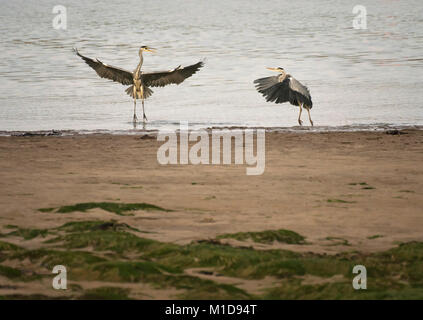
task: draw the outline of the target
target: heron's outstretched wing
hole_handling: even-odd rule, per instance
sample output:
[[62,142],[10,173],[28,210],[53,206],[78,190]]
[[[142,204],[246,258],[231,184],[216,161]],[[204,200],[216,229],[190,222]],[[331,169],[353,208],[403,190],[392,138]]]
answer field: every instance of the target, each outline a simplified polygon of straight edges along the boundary
[[142,81],[146,86],[151,87],[161,87],[165,86],[169,84],[179,84],[197,72],[204,64],[202,61],[195,64],[182,68],[180,66],[170,71],[155,72],[147,73],[142,73],[141,75]]
[[290,102],[295,105],[304,104],[304,106],[306,106],[310,108],[312,107],[312,101],[310,93],[307,87],[301,84],[301,83],[291,76],[289,78],[289,87],[291,90],[290,98]]
[[279,82],[279,76],[272,76],[258,79],[253,82],[256,84],[256,88],[266,99],[266,101],[270,102],[281,103],[289,101],[290,93],[289,83],[286,78],[283,82]]
[[129,85],[133,84],[133,76],[131,72],[120,68],[108,65],[103,63],[97,59],[95,60],[87,57],[80,54],[76,48],[74,48],[75,53],[85,61],[89,66],[95,70],[98,75],[102,78],[106,78],[120,83],[124,85]]
[[281,82],[279,82],[279,76],[273,76],[255,80],[257,90],[266,98],[266,101],[278,103],[289,102],[294,105],[298,105],[298,106],[302,104],[310,108],[312,107],[312,103],[310,94],[307,88],[294,78],[292,76],[288,76]]

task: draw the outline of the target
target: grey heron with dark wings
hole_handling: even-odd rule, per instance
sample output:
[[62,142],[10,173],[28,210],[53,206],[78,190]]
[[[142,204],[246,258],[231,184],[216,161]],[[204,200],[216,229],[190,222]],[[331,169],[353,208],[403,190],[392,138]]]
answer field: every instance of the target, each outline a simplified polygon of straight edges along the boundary
[[299,106],[300,110],[299,112],[298,123],[302,125],[301,115],[303,106],[307,110],[310,123],[313,127],[313,122],[310,115],[310,110],[312,107],[312,101],[310,93],[307,87],[302,84],[289,74],[286,73],[283,68],[279,67],[275,68],[266,68],[273,71],[279,72],[280,74],[276,76],[261,78],[254,81],[256,88],[267,100],[265,101],[279,103],[290,102],[292,105]]
[[134,99],[134,114],[133,118],[134,124],[137,120],[136,111],[136,99],[142,99],[143,115],[143,121],[147,120],[144,108],[144,100],[151,96],[153,92],[149,87],[163,87],[170,84],[179,84],[197,72],[203,65],[201,61],[195,64],[184,67],[179,66],[170,71],[148,72],[142,72],[141,69],[143,62],[143,52],[155,52],[155,49],[147,46],[141,46],[139,50],[139,56],[140,60],[136,68],[133,72],[106,64],[99,60],[86,57],[79,53],[77,49],[74,49],[77,55],[83,59],[100,77],[112,80],[128,86],[130,86],[124,91]]

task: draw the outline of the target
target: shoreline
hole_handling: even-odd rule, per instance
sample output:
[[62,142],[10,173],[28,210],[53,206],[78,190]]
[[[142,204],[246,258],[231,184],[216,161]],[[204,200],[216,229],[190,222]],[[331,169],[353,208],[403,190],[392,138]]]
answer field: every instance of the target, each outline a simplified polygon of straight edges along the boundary
[[[206,130],[208,133],[212,130],[265,130],[266,133],[275,132],[283,133],[285,132],[300,133],[351,132],[379,132],[395,130],[401,131],[408,130],[423,130],[423,125],[406,125],[378,124],[362,125],[325,126],[316,126],[312,127],[308,126],[276,127],[250,126],[228,126],[224,125],[220,126],[213,126],[197,127],[193,128],[189,127],[188,131]],[[125,130],[94,129],[92,130],[84,129],[79,130],[73,129],[55,130],[57,129],[47,130],[0,130],[0,137],[21,136],[64,136],[87,135],[131,135],[156,134],[161,130],[175,130],[179,131],[179,126],[174,123],[174,129],[169,128],[157,129],[129,129]]]

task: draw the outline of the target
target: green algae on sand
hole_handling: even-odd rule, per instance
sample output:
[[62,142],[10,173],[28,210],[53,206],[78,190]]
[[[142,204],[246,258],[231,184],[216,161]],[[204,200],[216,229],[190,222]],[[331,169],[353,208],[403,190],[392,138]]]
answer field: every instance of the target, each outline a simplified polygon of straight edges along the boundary
[[[184,245],[163,242],[141,237],[131,226],[115,228],[117,221],[73,221],[47,231],[59,233],[55,237],[40,244],[49,246],[30,250],[0,240],[0,276],[9,278],[12,282],[26,281],[36,281],[37,277],[47,277],[55,265],[62,264],[68,268],[68,278],[79,290],[70,290],[71,297],[85,299],[121,299],[133,298],[134,293],[128,283],[146,283],[156,290],[177,289],[176,297],[183,299],[364,299],[380,298],[385,299],[423,298],[423,243],[417,242],[404,243],[392,249],[379,253],[365,254],[358,252],[346,252],[333,255],[312,253],[312,252],[301,253],[288,250],[243,248],[221,243],[217,240],[191,243]],[[365,293],[352,289],[353,267],[359,264],[365,265],[368,273],[368,288]],[[263,279],[273,277],[272,284],[252,293],[240,284],[250,281]],[[248,238],[254,235],[265,244],[274,241],[280,230],[261,233],[248,232]],[[208,279],[186,271],[198,268],[212,270]],[[282,234],[295,235],[296,242],[303,243],[304,237],[286,229]],[[101,284],[98,288],[83,289],[86,281]],[[24,272],[34,266],[39,266],[28,279]],[[220,280],[222,276],[234,280],[230,283],[225,283]],[[3,263],[8,261],[13,261],[13,267]],[[109,228],[98,227],[106,224]],[[315,282],[307,282],[310,277]]]
[[105,202],[88,202],[84,203],[80,203],[73,205],[62,206],[58,208],[41,208],[37,211],[44,212],[69,213],[78,211],[81,212],[85,212],[88,210],[97,208],[120,215],[125,215],[126,212],[134,211],[139,210],[154,211],[163,211],[168,212],[172,210],[165,209],[158,206],[146,203],[127,203]]
[[240,241],[251,240],[255,242],[260,243],[270,244],[274,242],[274,241],[282,243],[293,244],[305,244],[305,238],[299,234],[293,231],[289,230],[280,229],[278,230],[268,230],[260,232],[242,232],[230,234],[223,234],[216,237],[219,239],[225,239],[230,238],[235,239]]

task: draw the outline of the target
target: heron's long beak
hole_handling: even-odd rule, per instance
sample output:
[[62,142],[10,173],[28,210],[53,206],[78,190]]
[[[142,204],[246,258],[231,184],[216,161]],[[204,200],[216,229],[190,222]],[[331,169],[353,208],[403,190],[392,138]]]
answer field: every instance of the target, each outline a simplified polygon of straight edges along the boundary
[[278,73],[279,69],[277,68],[273,68],[267,67],[266,69],[273,71],[277,71]]
[[156,51],[156,49],[155,48],[151,48],[149,47],[145,49],[147,52],[155,53]]

